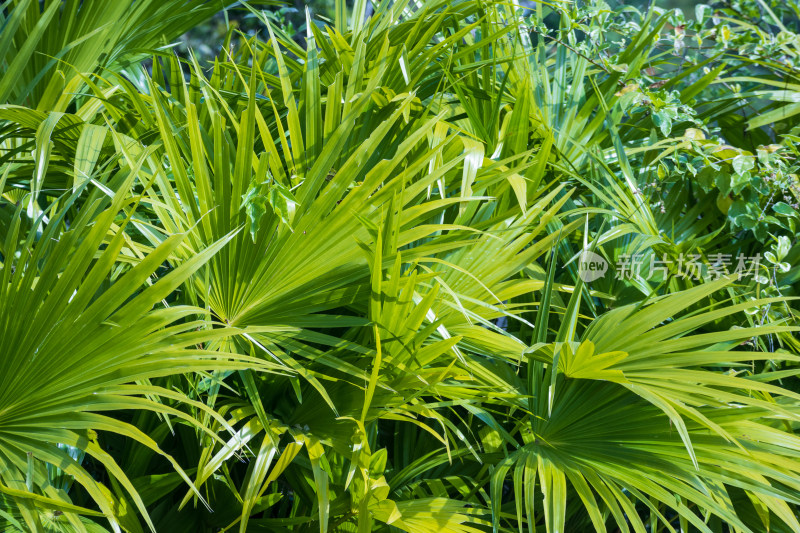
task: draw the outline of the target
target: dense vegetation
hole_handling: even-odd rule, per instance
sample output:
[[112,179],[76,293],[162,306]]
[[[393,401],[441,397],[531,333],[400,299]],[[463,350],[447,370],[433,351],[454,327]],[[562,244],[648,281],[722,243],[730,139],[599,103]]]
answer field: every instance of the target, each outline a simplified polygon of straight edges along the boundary
[[[395,531],[424,532],[800,532],[800,344],[797,335],[800,211],[800,7],[791,1],[733,0],[681,11],[608,6],[601,1],[527,4],[495,0],[335,1],[330,19],[269,4],[190,0],[7,0],[0,10],[0,530],[30,532]],[[173,47],[183,33],[215,16],[223,35],[200,56],[190,47]]]

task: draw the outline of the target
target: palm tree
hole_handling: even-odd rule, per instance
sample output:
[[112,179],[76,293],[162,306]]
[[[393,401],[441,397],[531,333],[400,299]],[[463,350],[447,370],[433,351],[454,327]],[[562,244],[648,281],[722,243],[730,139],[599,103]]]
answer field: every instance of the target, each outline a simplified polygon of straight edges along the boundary
[[[502,2],[433,2],[384,4],[366,18],[367,2],[356,2],[349,19],[342,1],[328,27],[309,21],[303,48],[253,6],[242,6],[265,25],[263,35],[241,35],[239,48],[223,51],[208,69],[196,58],[157,52],[149,72],[136,62],[169,30],[173,36],[217,8],[205,2],[122,2],[115,12],[90,2],[14,3],[0,38],[0,55],[41,49],[77,67],[80,96],[61,96],[55,63],[23,63],[26,83],[3,92],[0,185],[0,324],[0,525],[11,531],[347,531],[468,532],[493,531],[798,531],[797,393],[774,382],[796,376],[796,324],[786,297],[760,293],[750,300],[740,279],[692,282],[669,270],[662,279],[583,282],[573,260],[583,250],[658,256],[720,249],[724,215],[704,213],[707,204],[662,212],[640,192],[658,166],[650,151],[694,149],[685,136],[656,140],[650,116],[628,112],[632,83],[663,64],[655,43],[668,18],[647,15],[612,61],[600,62],[580,49],[562,8],[562,33],[550,38],[529,16]],[[712,83],[697,65],[675,82],[687,103]],[[80,29],[50,41],[44,29],[57,16]],[[657,193],[673,199],[694,194],[684,179]],[[769,308],[772,320],[754,321],[750,311]],[[159,15],[170,15],[143,33],[141,27]]]

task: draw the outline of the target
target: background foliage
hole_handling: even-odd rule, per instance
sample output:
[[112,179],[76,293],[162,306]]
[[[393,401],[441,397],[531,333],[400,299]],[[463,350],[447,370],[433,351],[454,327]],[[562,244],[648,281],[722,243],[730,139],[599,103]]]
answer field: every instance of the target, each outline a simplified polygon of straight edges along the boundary
[[[395,1],[293,5],[192,0],[8,0],[0,5],[0,522],[3,531],[332,531],[345,532],[800,531],[800,400],[796,294],[800,276],[798,150],[800,139],[800,7],[788,1],[734,0],[674,9],[589,2]],[[586,282],[578,267],[588,250],[611,265],[605,276]],[[734,275],[737,258],[760,259],[746,276]],[[632,263],[661,269],[615,270]],[[686,276],[686,257],[702,268]]]

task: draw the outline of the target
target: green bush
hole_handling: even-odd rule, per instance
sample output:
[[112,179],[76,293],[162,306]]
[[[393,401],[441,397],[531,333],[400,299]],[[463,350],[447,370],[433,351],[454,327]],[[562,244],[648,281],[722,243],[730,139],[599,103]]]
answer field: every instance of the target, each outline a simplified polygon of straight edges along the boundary
[[[335,4],[304,15],[267,2],[244,4],[197,0],[10,0],[0,7],[0,518],[2,531],[361,532],[799,531],[800,477],[800,349],[794,297],[800,280],[798,149],[800,135],[800,8],[789,1],[734,0],[683,12],[588,3],[523,3],[482,0]],[[217,13],[209,42],[176,48],[171,43]]]

